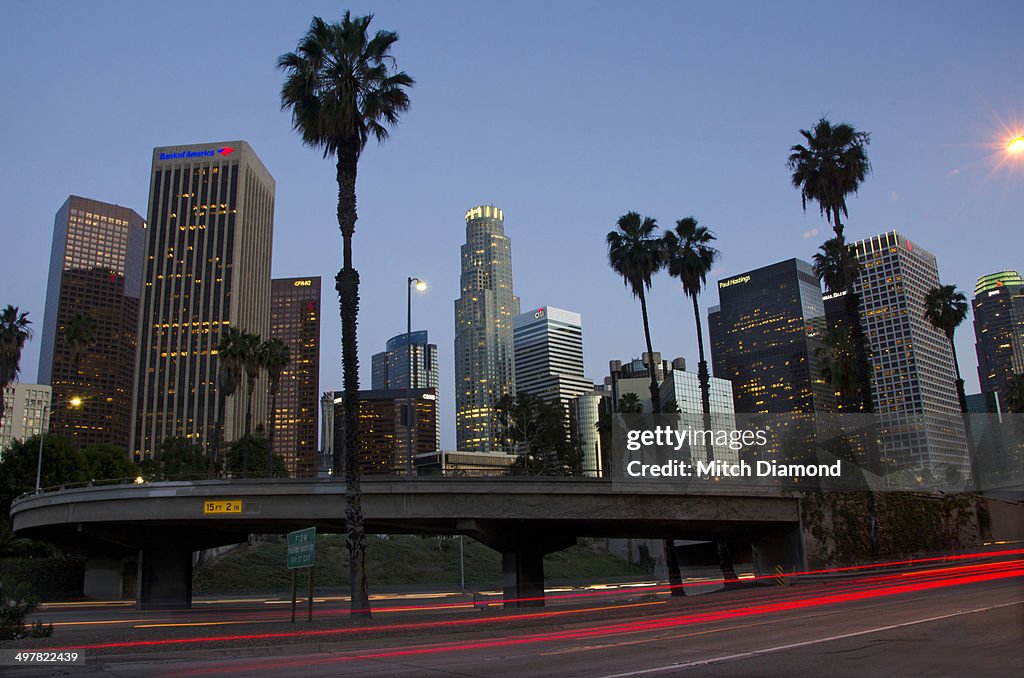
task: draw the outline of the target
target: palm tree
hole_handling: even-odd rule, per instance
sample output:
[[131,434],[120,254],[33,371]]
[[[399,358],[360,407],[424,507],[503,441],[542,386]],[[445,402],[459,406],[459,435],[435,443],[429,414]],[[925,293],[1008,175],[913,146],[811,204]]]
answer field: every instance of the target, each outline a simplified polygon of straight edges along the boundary
[[23,346],[32,336],[27,312],[19,313],[19,308],[8,305],[0,314],[0,423],[3,419],[4,409],[4,402],[3,393],[7,386],[15,381],[20,370],[20,360]]
[[[716,238],[706,227],[699,226],[697,220],[691,216],[677,221],[675,230],[666,232],[663,237],[667,268],[670,275],[681,280],[684,294],[692,300],[697,336],[699,356],[698,371],[702,402],[703,422],[705,430],[711,430],[710,397],[710,376],[704,352],[702,327],[698,304],[698,297],[706,282],[706,277],[711,270],[720,252],[710,245]],[[706,451],[707,461],[713,461],[712,445],[708,445]]]
[[264,365],[268,375],[268,389],[271,396],[271,410],[268,423],[269,439],[268,463],[266,468],[271,469],[270,456],[273,452],[277,395],[279,390],[281,378],[285,369],[292,362],[288,346],[282,341],[278,339],[272,339],[264,343],[262,350],[264,358]]
[[872,169],[865,150],[870,141],[870,133],[858,131],[844,122],[834,126],[824,117],[817,122],[812,131],[800,130],[807,143],[806,147],[800,144],[792,146],[787,166],[792,170],[792,183],[794,187],[800,189],[804,211],[809,200],[817,202],[821,213],[832,226],[838,239],[843,240],[843,227],[839,215],[848,216],[846,198],[851,193],[856,193],[860,185]]
[[95,319],[89,314],[80,312],[73,315],[63,329],[63,339],[72,355],[73,369],[77,374],[80,365],[81,359],[87,349],[97,341],[96,333],[97,325]]
[[[825,241],[813,258],[814,271],[829,293],[843,295],[843,313],[832,329],[846,328],[846,337],[852,344],[855,358],[853,379],[842,379],[844,387],[841,391],[846,407],[867,413],[871,411],[870,378],[866,340],[860,320],[859,297],[854,290],[854,284],[860,276],[863,267],[856,255],[855,246],[846,243],[844,239],[836,237]],[[833,381],[831,377],[825,377],[828,381]],[[834,341],[838,336],[832,335]]]
[[652,410],[654,414],[660,413],[660,394],[658,385],[649,325],[645,291],[650,289],[653,276],[664,264],[662,241],[653,234],[657,228],[656,219],[649,217],[642,217],[636,212],[629,212],[618,219],[617,225],[619,230],[609,232],[606,237],[610,264],[613,270],[623,277],[624,283],[640,301],[648,356]]
[[[373,16],[353,17],[346,11],[340,23],[329,24],[315,17],[307,33],[299,43],[296,51],[280,56],[277,66],[287,73],[281,92],[282,109],[292,109],[292,124],[306,145],[323,150],[325,158],[335,156],[339,191],[337,217],[343,240],[343,264],[336,278],[336,288],[339,294],[342,324],[345,440],[346,525],[350,559],[352,616],[370,616],[365,568],[365,536],[356,451],[358,447],[357,421],[359,384],[356,328],[357,324],[359,276],[352,263],[352,240],[357,219],[355,187],[359,157],[371,135],[382,143],[410,103],[407,91],[415,82],[405,73],[397,70],[390,49],[399,36],[391,31],[379,31],[371,38],[367,31]],[[335,474],[341,471],[335,461]]]
[[821,346],[814,350],[821,365],[820,372],[821,378],[828,382],[836,392],[844,395],[853,393],[859,383],[857,376],[857,358],[856,349],[850,333],[849,328],[842,325],[828,328]]
[[639,397],[636,393],[629,392],[621,395],[617,405],[617,412],[625,414],[641,414],[643,411],[643,405]]
[[926,294],[924,302],[924,316],[935,328],[943,332],[950,343],[954,361],[957,391],[962,413],[967,411],[966,397],[964,391],[964,383],[961,377],[954,340],[954,334],[957,327],[966,319],[968,306],[964,294],[956,289],[955,285],[941,285],[932,289]]
[[227,327],[222,334],[218,346],[218,422],[215,437],[214,453],[210,456],[211,472],[213,466],[219,463],[219,457],[225,434],[226,399],[234,394],[241,383],[244,368],[245,356],[245,348],[243,340],[245,333],[236,327]]
[[248,471],[249,444],[252,431],[252,402],[257,382],[264,365],[263,341],[258,334],[243,333],[241,341],[241,350],[244,356],[243,367],[246,378],[246,389],[247,399],[246,406],[243,454],[243,478],[247,477]]
[[1005,394],[1005,404],[1006,410],[1010,413],[1024,414],[1024,374],[1014,374],[1010,381]]

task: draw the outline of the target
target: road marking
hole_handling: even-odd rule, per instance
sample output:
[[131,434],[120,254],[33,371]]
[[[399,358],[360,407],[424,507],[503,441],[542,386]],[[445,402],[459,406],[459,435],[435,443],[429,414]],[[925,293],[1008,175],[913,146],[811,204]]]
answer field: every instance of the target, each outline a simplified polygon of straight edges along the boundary
[[1010,606],[1024,604],[1024,600],[969,610],[968,610],[876,628],[783,645],[747,652],[688,662],[680,662],[664,666],[623,673],[606,675],[602,678],[623,678],[696,667],[736,660],[823,643],[829,642],[942,620],[954,617],[988,611]]

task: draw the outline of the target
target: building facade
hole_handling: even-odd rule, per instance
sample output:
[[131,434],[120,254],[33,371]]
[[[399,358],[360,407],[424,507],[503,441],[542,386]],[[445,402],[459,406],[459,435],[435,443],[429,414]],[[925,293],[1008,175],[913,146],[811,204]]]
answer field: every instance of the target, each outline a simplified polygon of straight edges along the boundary
[[[218,370],[217,349],[222,331],[231,326],[267,338],[270,328],[271,252],[275,182],[247,142],[235,141],[159,148],[153,150],[142,302],[140,317],[131,448],[136,456],[150,457],[166,438],[181,436],[208,448],[216,438],[218,408]],[[232,441],[243,434],[245,398],[228,398],[224,427],[224,441]],[[261,378],[253,404],[253,422],[266,422],[265,379]]]
[[268,392],[268,409],[273,442],[272,451],[282,458],[292,477],[317,477],[317,424],[319,391],[321,278],[317,277],[273,279],[271,283],[270,338],[280,340],[288,347],[290,360],[280,377],[276,395]]
[[545,306],[516,316],[513,321],[514,353],[514,364],[516,393],[525,393],[537,396],[549,403],[558,402],[565,410],[570,400],[580,395],[593,391],[594,383],[584,377],[584,365],[581,316],[577,313],[550,306]]
[[965,432],[956,389],[952,350],[944,333],[932,326],[924,317],[924,302],[927,292],[940,284],[936,257],[895,231],[858,241],[854,245],[863,271],[853,286],[860,299],[860,311],[866,337],[872,376],[872,406],[878,420],[883,470],[905,470],[942,480],[953,470],[963,478],[970,478]]
[[[408,394],[403,390],[367,390],[359,392],[358,422],[359,430],[357,455],[363,473],[405,474],[406,470],[408,431],[404,416]],[[415,423],[412,438],[412,452],[414,460],[418,455],[435,452],[440,448],[437,438],[437,391],[432,388],[412,389],[411,396],[415,413]],[[333,438],[328,445],[332,452],[338,449],[337,444],[345,439],[344,392],[336,391],[333,398]]]
[[[51,431],[73,440],[80,447],[103,442],[128,450],[131,425],[133,384],[146,227],[142,217],[129,208],[71,195],[55,215],[38,377],[39,383],[52,385],[54,401],[65,402],[74,397],[82,398],[82,405],[72,413],[58,406],[50,419]],[[83,319],[92,331],[75,340],[75,326],[83,327]]]
[[833,411],[835,406],[834,390],[821,376],[818,354],[825,325],[825,314],[820,284],[809,263],[796,259],[791,259],[718,281],[720,304],[709,311],[709,329],[714,376],[731,381],[736,413],[750,414],[805,413]]
[[513,320],[520,312],[520,300],[513,294],[511,244],[504,232],[503,212],[494,205],[473,207],[466,212],[466,242],[461,248],[460,298],[455,301],[455,371],[456,433],[458,449],[471,452],[502,450],[501,434],[496,408],[503,397],[515,394]]
[[13,382],[3,389],[4,412],[0,425],[0,460],[15,440],[22,441],[48,430],[51,419],[50,407],[52,392],[50,385]]
[[979,383],[983,394],[997,394],[1001,410],[1005,411],[1006,396],[1014,376],[1024,374],[1024,279],[1017,271],[1003,271],[978,278],[972,302],[978,364]]
[[[372,369],[371,382],[373,390],[403,389],[408,387],[415,388],[439,388],[439,376],[437,360],[437,346],[429,342],[427,330],[413,331],[409,336],[405,333],[394,336],[386,342],[385,351],[372,355],[371,362]],[[411,356],[412,378],[410,384],[410,358]]]

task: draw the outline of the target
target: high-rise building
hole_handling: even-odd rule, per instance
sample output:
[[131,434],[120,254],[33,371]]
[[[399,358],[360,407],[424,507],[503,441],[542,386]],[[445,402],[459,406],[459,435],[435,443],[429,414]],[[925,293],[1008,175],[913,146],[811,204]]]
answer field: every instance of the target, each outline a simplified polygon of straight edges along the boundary
[[[244,140],[157,148],[153,151],[143,291],[135,385],[134,412],[131,448],[136,455],[151,456],[165,439],[182,435],[203,446],[212,442],[217,428],[218,401],[217,379],[218,373],[217,347],[223,330],[230,326],[268,338],[270,327],[270,275],[275,182],[251,147]],[[226,442],[239,438],[243,432],[246,398],[228,398],[224,427]],[[253,404],[253,422],[266,422],[265,380],[261,378]]]
[[998,394],[1001,409],[1005,411],[1006,395],[1014,375],[1024,374],[1024,279],[1017,271],[1004,271],[980,277],[975,288],[975,295],[972,301],[980,386],[984,394]]
[[292,477],[317,477],[317,425],[319,389],[320,321],[321,277],[273,279],[271,285],[270,324],[270,338],[282,341],[289,349],[290,360],[280,377],[276,397],[268,392],[268,408],[273,439],[273,452],[283,459]]
[[[71,439],[81,447],[104,442],[127,450],[131,428],[132,396],[146,226],[141,216],[129,208],[71,195],[57,212],[54,223],[38,378],[40,384],[51,384],[55,401],[65,402],[76,396],[83,404],[72,413],[57,407],[50,419],[51,431]],[[92,339],[83,344],[74,338],[75,328],[87,326]]]
[[520,314],[520,299],[513,294],[511,252],[511,242],[504,232],[503,211],[492,205],[474,207],[466,212],[466,243],[461,246],[461,297],[455,301],[455,319],[456,429],[458,449],[464,451],[489,451],[502,449],[496,407],[503,397],[515,394],[514,366],[513,318]]
[[863,271],[854,284],[854,290],[860,297],[860,312],[865,332],[872,371],[872,405],[878,419],[883,469],[911,469],[940,481],[954,471],[964,478],[970,477],[965,434],[956,387],[952,352],[947,337],[924,318],[924,300],[928,291],[940,285],[936,257],[895,231],[858,241],[854,245]]
[[606,456],[609,451],[603,448],[599,427],[602,411],[611,412],[608,394],[595,390],[578,396],[569,401],[569,413],[570,431],[579,447],[581,455],[581,472],[584,477],[600,477],[604,475],[607,464]]
[[517,393],[525,393],[537,396],[547,402],[557,402],[565,409],[572,398],[593,391],[594,383],[584,377],[584,368],[581,314],[550,306],[545,306],[516,316],[513,321],[515,381]]
[[4,412],[0,424],[0,459],[15,440],[23,441],[48,430],[51,419],[50,405],[52,394],[50,385],[33,384],[14,382],[3,388]]
[[413,331],[409,336],[405,333],[394,336],[386,342],[385,351],[373,355],[371,361],[372,369],[371,380],[373,390],[403,389],[409,387],[410,349],[412,372],[411,388],[439,388],[439,377],[437,359],[437,346],[428,342],[428,331]]
[[736,413],[748,414],[811,413],[832,411],[835,406],[834,390],[820,375],[821,371],[816,349],[820,347],[825,315],[820,284],[809,263],[796,259],[791,259],[740,274],[718,282],[720,304],[709,311],[709,329],[714,376],[731,381]]
[[[703,409],[699,379],[696,373],[686,371],[686,364],[684,358],[677,358],[671,362],[661,360],[660,353],[655,352],[654,357],[661,404],[664,412],[667,405],[674,402],[683,424],[692,429],[703,429]],[[649,386],[650,379],[647,367],[641,358],[624,364],[619,361],[609,361],[610,375],[606,382],[610,387],[612,399],[617,404],[622,396],[628,393],[636,393],[644,414],[652,412]],[[712,430],[732,430],[736,428],[736,420],[732,384],[726,379],[711,377],[709,382],[710,410]],[[712,449],[715,459],[729,462],[737,459],[736,453],[727,446],[715,444]],[[702,442],[698,442],[690,450],[691,459],[707,460],[706,451]]]
[[[406,471],[408,429],[405,424],[403,414],[407,404],[407,391],[402,389],[381,391],[373,390],[360,391],[357,416],[359,431],[357,455],[361,469],[366,473],[402,473]],[[439,447],[437,436],[437,391],[433,388],[419,388],[411,391],[416,423],[412,437],[412,453],[414,458],[418,455],[437,451]],[[333,436],[329,446],[333,451],[336,441],[345,440],[344,391],[334,392]]]

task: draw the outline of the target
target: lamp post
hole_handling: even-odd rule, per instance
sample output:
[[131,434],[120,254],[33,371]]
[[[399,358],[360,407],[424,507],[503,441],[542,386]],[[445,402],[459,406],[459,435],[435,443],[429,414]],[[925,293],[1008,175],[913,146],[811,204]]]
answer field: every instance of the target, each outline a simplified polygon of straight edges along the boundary
[[406,463],[406,475],[409,480],[413,479],[412,435],[413,423],[415,418],[413,408],[412,397],[413,366],[411,336],[411,294],[414,284],[418,291],[426,290],[426,283],[418,278],[410,277],[407,280],[407,331],[406,340],[408,372],[407,376],[406,395],[407,458]]
[[[41,473],[43,454],[43,442],[44,428],[47,410],[53,411],[51,405],[45,400],[41,401],[40,413],[39,446],[37,464],[37,470],[35,488],[37,494],[41,488]],[[82,405],[82,399],[76,396],[64,401],[62,401],[56,404],[67,404],[76,409]]]

